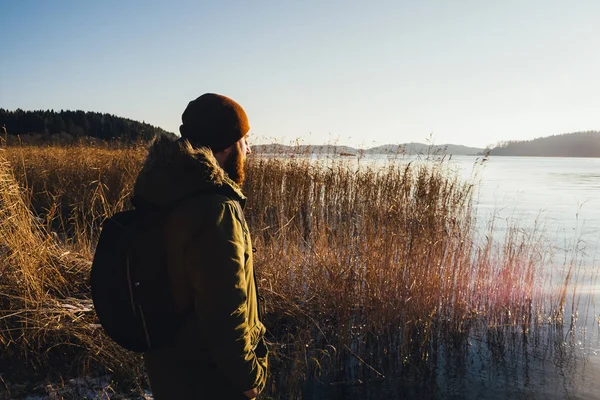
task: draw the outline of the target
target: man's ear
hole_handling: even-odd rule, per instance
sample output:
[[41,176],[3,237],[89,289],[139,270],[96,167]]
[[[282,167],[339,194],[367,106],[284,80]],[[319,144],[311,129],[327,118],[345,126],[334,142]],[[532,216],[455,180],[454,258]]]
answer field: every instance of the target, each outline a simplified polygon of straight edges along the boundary
[[233,147],[237,145],[237,143],[236,143],[221,151],[213,153],[218,162],[221,167],[224,167],[226,161],[229,155],[233,150]]
[[214,154],[221,154],[221,153],[225,156],[227,156],[233,151],[235,146],[237,146],[237,142],[222,150]]
[[224,152],[226,156],[230,156],[229,155],[233,150],[234,146],[238,145],[236,144],[238,143],[234,143],[234,144],[230,146],[223,150],[223,154]]

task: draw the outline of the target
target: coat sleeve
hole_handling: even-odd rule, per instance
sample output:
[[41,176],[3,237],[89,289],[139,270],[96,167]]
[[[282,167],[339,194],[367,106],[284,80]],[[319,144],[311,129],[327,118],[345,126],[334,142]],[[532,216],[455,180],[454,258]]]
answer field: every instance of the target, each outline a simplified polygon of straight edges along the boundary
[[187,263],[194,292],[194,301],[196,313],[207,340],[206,347],[217,366],[241,392],[257,387],[261,391],[266,381],[265,365],[260,361],[254,351],[251,341],[247,304],[248,288],[245,267],[245,247],[243,225],[236,215],[234,205],[227,203],[216,203],[206,210],[203,226],[193,237],[187,252]]

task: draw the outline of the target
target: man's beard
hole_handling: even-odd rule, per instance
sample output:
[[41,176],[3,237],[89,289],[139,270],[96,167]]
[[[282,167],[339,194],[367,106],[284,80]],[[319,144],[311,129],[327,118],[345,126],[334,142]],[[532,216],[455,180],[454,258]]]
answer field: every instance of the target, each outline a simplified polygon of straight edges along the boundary
[[241,187],[243,184],[245,179],[244,164],[244,160],[239,144],[236,144],[224,164],[224,170],[228,175],[231,180]]

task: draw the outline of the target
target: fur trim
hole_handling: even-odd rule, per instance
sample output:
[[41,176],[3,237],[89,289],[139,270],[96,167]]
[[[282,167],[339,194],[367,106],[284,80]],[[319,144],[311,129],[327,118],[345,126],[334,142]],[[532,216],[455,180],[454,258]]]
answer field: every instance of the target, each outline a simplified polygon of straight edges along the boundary
[[157,204],[165,204],[177,200],[186,195],[197,193],[214,193],[219,188],[230,185],[234,193],[243,198],[241,191],[227,176],[216,160],[211,150],[205,147],[194,148],[186,139],[173,140],[167,137],[159,136],[151,144],[143,167],[136,181],[134,189],[135,196],[139,196],[150,202]]

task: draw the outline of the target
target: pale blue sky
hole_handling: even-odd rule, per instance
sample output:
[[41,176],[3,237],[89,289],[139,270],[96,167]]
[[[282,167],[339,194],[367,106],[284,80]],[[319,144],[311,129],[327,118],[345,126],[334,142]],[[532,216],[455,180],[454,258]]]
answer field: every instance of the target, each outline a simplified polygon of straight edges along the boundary
[[424,141],[432,133],[435,142],[483,146],[503,140],[524,139],[582,130],[600,130],[600,1],[490,1],[326,1],[106,1],[65,1],[0,0],[0,107],[11,109],[77,109],[104,112],[143,121],[177,132],[186,103],[204,92],[218,92],[236,99],[248,112],[254,140],[319,144],[330,141],[367,148],[379,144]]

